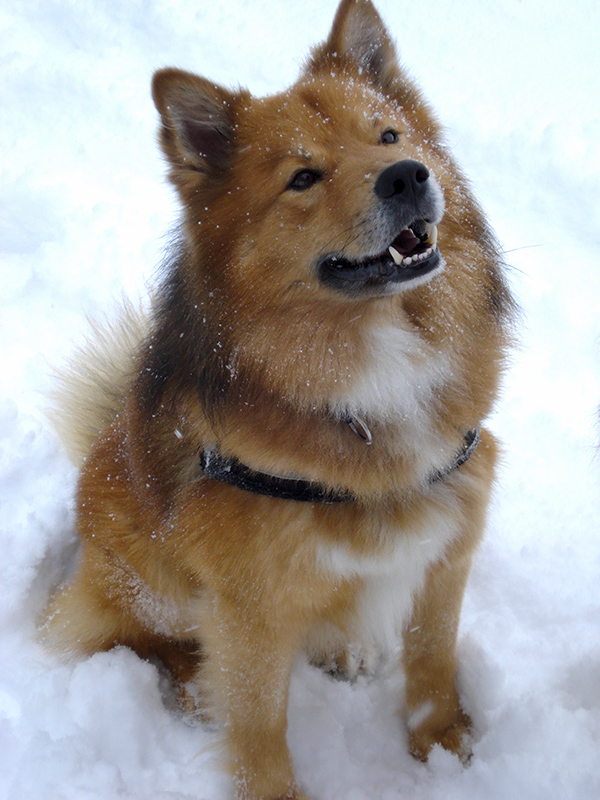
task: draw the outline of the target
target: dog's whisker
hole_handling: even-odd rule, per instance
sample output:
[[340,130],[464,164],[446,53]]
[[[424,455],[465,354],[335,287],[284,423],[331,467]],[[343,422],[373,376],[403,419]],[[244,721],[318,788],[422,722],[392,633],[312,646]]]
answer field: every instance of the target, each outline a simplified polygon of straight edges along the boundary
[[537,244],[525,245],[507,250],[502,250],[501,252],[503,255],[528,249],[534,249],[544,247],[548,245],[542,243]]

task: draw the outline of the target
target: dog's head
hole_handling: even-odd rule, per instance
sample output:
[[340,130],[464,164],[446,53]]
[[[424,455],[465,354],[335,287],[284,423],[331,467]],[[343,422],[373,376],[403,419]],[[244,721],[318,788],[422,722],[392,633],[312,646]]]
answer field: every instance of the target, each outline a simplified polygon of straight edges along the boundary
[[442,263],[437,245],[437,226],[443,216],[444,198],[439,179],[446,171],[437,124],[412,84],[399,68],[393,44],[370,0],[342,0],[327,42],[316,48],[298,82],[281,94],[257,99],[245,91],[232,92],[194,75],[173,69],[160,70],[153,79],[153,98],[162,118],[161,143],[171,167],[170,175],[183,200],[187,236],[199,258],[203,283],[235,293],[279,294],[291,290],[315,298],[315,293],[336,298],[381,296],[420,284],[436,273]]

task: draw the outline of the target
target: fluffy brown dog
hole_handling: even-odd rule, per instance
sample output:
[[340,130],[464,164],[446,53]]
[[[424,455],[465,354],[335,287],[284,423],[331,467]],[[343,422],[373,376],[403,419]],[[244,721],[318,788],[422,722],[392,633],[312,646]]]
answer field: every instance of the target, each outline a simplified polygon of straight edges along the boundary
[[462,597],[474,550],[482,533],[496,456],[495,439],[480,426],[494,403],[504,357],[511,305],[496,244],[420,93],[398,65],[392,41],[370,0],[342,0],[327,42],[315,49],[297,83],[281,94],[260,99],[172,68],[155,74],[152,94],[161,119],[161,142],[184,212],[181,236],[144,335],[134,332],[135,347],[120,334],[103,349],[130,353],[129,365],[119,363],[106,383],[106,355],[83,365],[70,403],[80,417],[76,446],[84,457],[77,497],[81,555],[75,578],[52,599],[46,624],[50,637],[86,653],[127,644],[143,656],[158,655],[173,672],[183,700],[220,719],[239,800],[304,797],[295,784],[286,738],[288,684],[293,661],[303,648],[315,662],[350,673],[369,664],[380,653],[396,654],[401,639],[411,753],[424,760],[435,743],[467,758],[469,721],[461,709],[455,686],[455,641]]

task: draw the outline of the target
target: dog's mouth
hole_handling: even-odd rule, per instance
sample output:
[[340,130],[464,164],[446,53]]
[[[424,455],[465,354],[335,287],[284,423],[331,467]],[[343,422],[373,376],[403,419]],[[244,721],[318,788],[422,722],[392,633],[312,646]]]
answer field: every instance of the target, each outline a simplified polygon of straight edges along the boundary
[[431,273],[442,264],[437,244],[437,227],[424,220],[417,220],[401,230],[385,251],[373,257],[354,261],[335,253],[328,254],[321,259],[318,268],[321,281],[325,284],[340,290],[351,292],[365,288],[379,289],[390,283],[404,283],[415,280]]

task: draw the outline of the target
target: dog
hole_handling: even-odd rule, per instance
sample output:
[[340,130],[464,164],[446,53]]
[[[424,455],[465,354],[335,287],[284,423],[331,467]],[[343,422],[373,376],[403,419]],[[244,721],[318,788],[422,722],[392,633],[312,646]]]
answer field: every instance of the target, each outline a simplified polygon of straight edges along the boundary
[[74,366],[63,408],[70,446],[81,464],[76,500],[80,555],[73,577],[51,597],[43,625],[47,640],[66,650],[89,654],[121,645],[167,665],[185,709],[219,721],[238,800],[305,798],[296,782],[286,741],[288,685],[293,664],[301,651],[315,664],[350,677],[373,666],[382,654],[396,661],[406,680],[403,711],[411,754],[424,761],[437,743],[466,761],[470,756],[471,724],[457,694],[455,648],[461,603],[473,556],[484,527],[499,445],[483,424],[494,405],[511,338],[513,305],[498,244],[444,140],[443,131],[419,90],[398,62],[392,38],[370,0],[341,0],[327,41],[314,48],[296,83],[282,93],[260,99],[173,67],[154,74],[152,94],[160,119],[160,141],[183,211],[181,230],[148,314],[131,313]]

